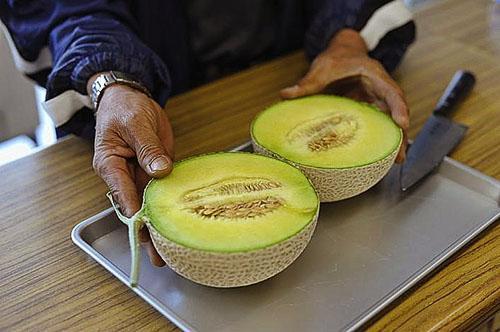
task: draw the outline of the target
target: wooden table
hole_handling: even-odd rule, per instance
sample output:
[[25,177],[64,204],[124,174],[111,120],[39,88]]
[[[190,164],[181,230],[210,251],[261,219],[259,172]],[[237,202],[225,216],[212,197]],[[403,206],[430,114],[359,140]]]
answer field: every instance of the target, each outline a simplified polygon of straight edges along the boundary
[[[125,329],[134,331],[175,330],[174,326],[76,247],[70,241],[70,230],[77,223],[110,206],[104,196],[106,188],[91,170],[91,145],[73,136],[47,149],[0,168],[0,330],[49,330],[74,331],[91,330],[120,331]],[[455,0],[421,10],[417,15],[420,31],[419,40],[409,53],[396,75],[407,94],[412,113],[410,136],[414,136],[429,114],[455,69],[466,68],[474,71],[478,78],[477,87],[455,116],[455,120],[470,126],[470,131],[452,157],[496,178],[500,178],[500,67],[497,50],[488,41],[488,0]],[[224,149],[249,139],[248,126],[253,116],[265,106],[278,100],[277,90],[294,82],[308,68],[302,54],[294,54],[216,82],[172,99],[167,106],[175,129],[177,157],[182,158],[197,153]],[[387,312],[371,324],[370,330],[449,330],[466,328],[494,312],[500,304],[500,227],[497,223],[466,249],[456,255],[436,274],[410,291]]]

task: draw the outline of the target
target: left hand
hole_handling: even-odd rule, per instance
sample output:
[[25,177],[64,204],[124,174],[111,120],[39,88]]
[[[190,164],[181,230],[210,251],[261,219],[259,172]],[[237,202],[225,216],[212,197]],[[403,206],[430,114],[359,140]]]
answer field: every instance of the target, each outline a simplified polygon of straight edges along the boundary
[[404,137],[396,162],[401,163],[405,159],[407,143],[407,131],[409,127],[409,114],[408,107],[401,89],[377,60],[370,58],[364,41],[357,31],[349,29],[344,29],[337,33],[330,43],[327,49],[318,55],[312,63],[308,72],[296,85],[281,90],[281,97],[288,99],[319,93],[328,87],[333,93],[354,99],[374,104],[383,110],[390,113],[395,123],[402,128]]

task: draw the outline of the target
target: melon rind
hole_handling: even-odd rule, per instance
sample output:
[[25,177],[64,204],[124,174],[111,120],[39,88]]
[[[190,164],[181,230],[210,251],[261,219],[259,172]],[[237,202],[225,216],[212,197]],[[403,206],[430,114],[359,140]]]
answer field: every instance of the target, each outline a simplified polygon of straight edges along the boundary
[[337,201],[353,197],[362,193],[374,186],[387,174],[394,162],[398,153],[402,140],[394,151],[384,158],[372,163],[358,167],[340,168],[317,168],[300,164],[286,159],[278,154],[271,151],[258,144],[252,135],[252,144],[255,152],[287,162],[302,170],[306,176],[310,179],[318,194],[321,202],[330,202]]
[[147,223],[153,243],[159,254],[170,268],[180,275],[197,283],[212,287],[225,288],[245,286],[263,281],[279,273],[293,263],[304,250],[311,239],[316,226],[319,209],[311,222],[306,225],[302,230],[282,242],[266,247],[245,252],[233,253],[212,252],[194,249],[180,245],[160,235],[153,225]]

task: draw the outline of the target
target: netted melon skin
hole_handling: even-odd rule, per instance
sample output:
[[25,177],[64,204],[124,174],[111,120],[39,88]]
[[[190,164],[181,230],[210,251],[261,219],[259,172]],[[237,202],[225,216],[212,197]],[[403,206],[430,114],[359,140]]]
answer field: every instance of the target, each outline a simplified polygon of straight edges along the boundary
[[203,285],[222,288],[239,287],[254,284],[266,280],[282,271],[297,259],[310,241],[316,226],[318,213],[313,220],[297,234],[277,244],[261,249],[239,253],[220,253],[197,250],[180,245],[167,239],[158,233],[151,224],[147,224],[154,245],[159,254],[170,268],[180,275],[190,280]]
[[252,140],[253,149],[257,153],[267,156],[273,157],[289,163],[301,169],[310,180],[318,193],[321,202],[332,202],[342,200],[356,196],[364,192],[372,187],[380,181],[389,171],[395,160],[402,142],[391,154],[380,160],[370,164],[358,167],[335,169],[316,168],[307,166],[292,162],[269,150],[259,144],[254,140]]

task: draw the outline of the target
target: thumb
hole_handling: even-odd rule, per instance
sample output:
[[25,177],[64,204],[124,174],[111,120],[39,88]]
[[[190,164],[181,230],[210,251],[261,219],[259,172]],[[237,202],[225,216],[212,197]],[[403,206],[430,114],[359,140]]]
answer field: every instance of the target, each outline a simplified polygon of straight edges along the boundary
[[325,88],[325,84],[316,78],[312,70],[308,74],[295,85],[281,90],[280,93],[281,97],[285,99],[291,99],[313,94],[321,92]]
[[149,176],[157,178],[162,177],[170,173],[173,165],[172,161],[161,144],[159,137],[155,133],[147,132],[143,132],[135,136],[134,149],[136,153],[137,159],[141,167]]

